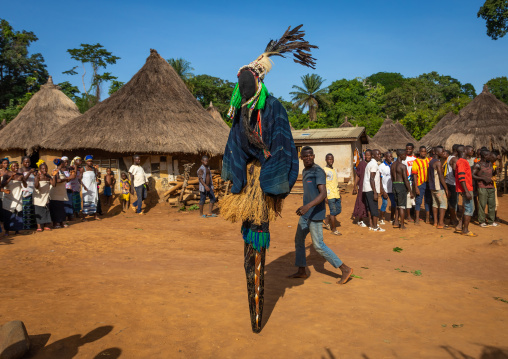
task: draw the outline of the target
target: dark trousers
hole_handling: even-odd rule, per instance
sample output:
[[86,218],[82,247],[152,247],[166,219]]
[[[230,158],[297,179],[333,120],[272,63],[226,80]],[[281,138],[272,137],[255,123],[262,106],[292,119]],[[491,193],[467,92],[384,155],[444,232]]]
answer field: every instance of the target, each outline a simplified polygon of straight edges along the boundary
[[137,199],[133,204],[134,207],[137,207],[136,212],[137,213],[141,213],[142,207],[142,202],[145,198],[146,199],[147,194],[145,185],[142,185],[134,188],[136,193]]
[[478,216],[478,220],[480,224],[485,222],[485,210],[488,205],[487,225],[494,223],[496,206],[495,201],[495,194],[496,188],[478,188],[478,201],[479,207]]

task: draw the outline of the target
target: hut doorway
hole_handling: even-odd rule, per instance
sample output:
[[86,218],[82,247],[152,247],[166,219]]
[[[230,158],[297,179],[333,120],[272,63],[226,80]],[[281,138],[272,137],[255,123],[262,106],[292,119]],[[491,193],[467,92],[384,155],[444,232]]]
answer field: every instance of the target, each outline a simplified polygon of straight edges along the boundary
[[[29,157],[31,162],[31,166],[32,168],[36,168],[36,163],[40,160],[39,151],[34,151]],[[25,151],[25,155],[27,155],[26,153]]]

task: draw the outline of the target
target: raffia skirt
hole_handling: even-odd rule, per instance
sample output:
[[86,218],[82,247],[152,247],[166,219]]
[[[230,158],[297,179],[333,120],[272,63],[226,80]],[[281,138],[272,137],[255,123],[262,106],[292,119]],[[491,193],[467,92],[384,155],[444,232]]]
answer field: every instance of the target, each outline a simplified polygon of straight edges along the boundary
[[[260,185],[259,179],[261,168],[260,162],[256,160],[247,164],[247,185],[237,194],[227,194],[219,203],[221,217],[233,223],[238,222],[250,222],[258,226],[276,219],[275,200],[273,197],[264,194]],[[280,214],[282,210],[282,200],[277,203],[277,210]]]

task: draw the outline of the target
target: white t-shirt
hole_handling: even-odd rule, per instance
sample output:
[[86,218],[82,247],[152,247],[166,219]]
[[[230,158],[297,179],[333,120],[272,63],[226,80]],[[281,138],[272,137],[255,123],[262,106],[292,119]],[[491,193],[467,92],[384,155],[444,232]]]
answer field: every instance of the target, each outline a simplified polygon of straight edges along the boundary
[[406,165],[407,169],[408,177],[410,184],[412,183],[412,165],[416,158],[415,156],[407,156],[406,159],[401,162]]
[[138,187],[145,184],[147,179],[146,173],[145,172],[143,168],[139,165],[132,165],[129,170],[129,174],[133,175],[134,179],[133,187]]
[[385,163],[387,162],[383,162],[379,167],[379,171],[381,178],[384,190],[387,193],[392,193],[392,181],[391,177],[390,166]]
[[380,193],[380,185],[379,181],[380,179],[379,168],[376,160],[372,159],[371,160],[367,165],[365,169],[364,181],[363,188],[363,192],[368,192],[373,191],[370,182],[371,173],[375,173],[375,187],[378,194]]

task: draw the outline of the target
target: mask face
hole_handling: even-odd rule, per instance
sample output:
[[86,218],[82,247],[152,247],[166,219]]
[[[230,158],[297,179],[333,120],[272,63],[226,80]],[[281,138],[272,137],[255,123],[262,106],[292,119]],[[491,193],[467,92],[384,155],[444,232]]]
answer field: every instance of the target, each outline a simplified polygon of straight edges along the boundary
[[238,80],[239,90],[242,97],[242,102],[246,101],[253,97],[256,93],[256,81],[254,76],[249,70],[245,70],[240,73]]

